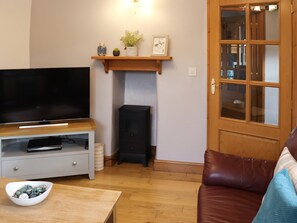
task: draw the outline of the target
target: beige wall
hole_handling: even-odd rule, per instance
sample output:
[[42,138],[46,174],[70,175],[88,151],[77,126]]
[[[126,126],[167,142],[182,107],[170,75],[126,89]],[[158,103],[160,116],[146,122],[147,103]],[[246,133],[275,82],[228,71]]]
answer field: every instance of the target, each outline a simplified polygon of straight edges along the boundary
[[0,69],[25,68],[29,68],[29,41],[31,9],[31,0],[0,0],[0,25],[1,29],[0,42]]
[[[206,145],[206,92],[207,68],[206,53],[207,41],[206,0],[175,0],[173,5],[173,0],[146,0],[146,5],[142,7],[141,5],[131,6],[131,0],[32,0],[31,43],[30,41],[31,61],[31,67],[72,66],[92,66],[92,115],[96,120],[98,127],[96,134],[96,141],[106,143],[106,155],[112,155],[117,149],[114,124],[117,110],[121,100],[120,94],[126,91],[135,98],[136,92],[133,87],[138,85],[137,81],[128,82],[130,77],[124,80],[115,75],[131,75],[120,72],[105,74],[102,69],[102,64],[98,61],[91,61],[90,56],[96,54],[96,48],[99,42],[104,42],[108,48],[109,55],[114,47],[119,47],[123,51],[123,47],[119,40],[126,30],[138,30],[145,36],[140,46],[140,55],[150,55],[152,34],[168,34],[170,38],[170,47],[169,54],[173,57],[173,61],[163,63],[163,74],[155,77],[155,83],[151,82],[151,86],[146,86],[149,90],[141,93],[143,98],[151,88],[156,88],[157,98],[155,108],[156,129],[155,138],[157,149],[157,159],[190,162],[203,162],[203,156]],[[197,77],[187,76],[188,67],[197,67]],[[118,91],[119,84],[124,82],[128,88]],[[124,98],[125,102],[131,99]],[[145,81],[139,78],[139,82]]]

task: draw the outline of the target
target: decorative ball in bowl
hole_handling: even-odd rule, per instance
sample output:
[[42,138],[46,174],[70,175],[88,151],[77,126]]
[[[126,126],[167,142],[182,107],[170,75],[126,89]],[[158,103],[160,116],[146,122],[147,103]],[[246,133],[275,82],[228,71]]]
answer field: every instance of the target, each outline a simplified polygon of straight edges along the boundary
[[14,203],[21,206],[30,206],[35,205],[41,202],[47,197],[51,190],[53,185],[53,183],[45,181],[22,181],[18,182],[12,182],[7,184],[6,187],[6,192],[10,200]]

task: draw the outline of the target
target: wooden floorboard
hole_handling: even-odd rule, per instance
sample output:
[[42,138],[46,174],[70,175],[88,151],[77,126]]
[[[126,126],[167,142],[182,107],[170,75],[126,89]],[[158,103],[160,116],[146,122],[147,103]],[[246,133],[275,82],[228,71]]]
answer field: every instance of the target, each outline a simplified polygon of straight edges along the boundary
[[113,190],[118,190],[123,192],[117,207],[117,223],[193,223],[197,222],[197,191],[201,182],[201,175],[195,174],[164,172],[154,171],[152,165],[149,167],[144,167],[140,164],[123,163],[112,167],[105,167],[103,171],[96,172],[95,176],[95,180],[89,180],[87,175],[70,177],[56,178],[49,180],[55,183]]

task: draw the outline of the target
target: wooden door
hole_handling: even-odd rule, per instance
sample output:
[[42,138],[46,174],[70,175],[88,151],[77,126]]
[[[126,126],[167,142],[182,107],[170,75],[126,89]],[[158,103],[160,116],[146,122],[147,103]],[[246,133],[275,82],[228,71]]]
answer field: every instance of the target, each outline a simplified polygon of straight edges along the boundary
[[292,71],[291,0],[272,1],[238,0],[208,0],[208,80],[208,148],[226,153],[258,158],[274,160],[278,158],[281,149],[291,130],[292,119],[291,115],[292,105]]
[[296,126],[297,124],[297,0],[292,0],[292,14],[293,40],[293,86],[294,86],[292,90],[293,90],[293,109],[292,122],[292,126]]

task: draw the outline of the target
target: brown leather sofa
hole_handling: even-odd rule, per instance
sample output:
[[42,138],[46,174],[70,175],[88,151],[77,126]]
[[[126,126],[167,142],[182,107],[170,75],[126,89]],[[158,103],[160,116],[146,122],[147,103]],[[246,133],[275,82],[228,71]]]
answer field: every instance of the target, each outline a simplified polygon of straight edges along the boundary
[[244,158],[232,155],[228,155],[213,151],[207,150],[205,153],[205,159],[202,183],[201,187],[199,188],[198,201],[198,223],[251,223],[253,219],[256,215],[262,200],[270,181],[272,178],[276,162],[272,161],[259,160],[250,158]]

